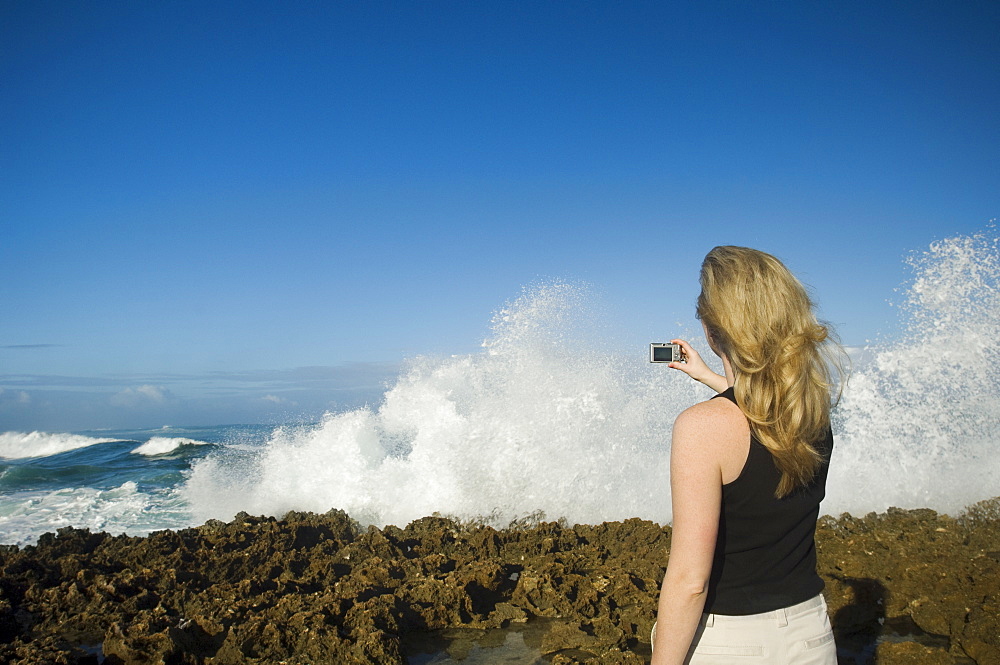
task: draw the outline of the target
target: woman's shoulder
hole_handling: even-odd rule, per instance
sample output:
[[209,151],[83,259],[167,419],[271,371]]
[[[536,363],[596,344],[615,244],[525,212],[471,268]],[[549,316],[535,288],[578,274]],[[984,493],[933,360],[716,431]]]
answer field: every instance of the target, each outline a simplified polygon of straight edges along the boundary
[[715,427],[740,426],[746,430],[746,419],[739,407],[732,401],[721,396],[694,404],[683,411],[675,421],[675,426],[679,424],[684,427],[697,427],[708,426]]
[[749,424],[739,407],[733,402],[723,397],[698,403],[684,410],[675,420],[673,434],[675,440],[688,441],[703,447],[717,447],[721,450],[730,448],[732,444],[749,440]]

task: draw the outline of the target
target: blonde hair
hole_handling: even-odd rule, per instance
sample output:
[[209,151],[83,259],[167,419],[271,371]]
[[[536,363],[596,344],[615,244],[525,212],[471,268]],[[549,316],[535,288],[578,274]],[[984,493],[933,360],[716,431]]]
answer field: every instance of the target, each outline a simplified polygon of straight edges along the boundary
[[779,499],[810,483],[821,464],[822,457],[813,444],[823,438],[829,427],[833,388],[839,388],[846,356],[829,327],[816,320],[813,304],[803,286],[779,260],[770,254],[743,247],[719,246],[710,251],[702,263],[697,314],[705,325],[714,348],[728,358],[735,374],[734,392],[737,404],[749,420],[753,434],[771,453],[782,476],[775,494]]

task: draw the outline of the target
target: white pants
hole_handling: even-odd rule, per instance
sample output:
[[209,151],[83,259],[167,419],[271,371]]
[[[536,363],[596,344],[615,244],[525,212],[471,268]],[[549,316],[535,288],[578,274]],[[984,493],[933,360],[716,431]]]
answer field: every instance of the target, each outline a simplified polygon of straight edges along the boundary
[[[692,665],[730,665],[741,663],[765,663],[769,665],[837,665],[836,648],[825,600],[821,594],[811,599],[790,607],[760,614],[740,616],[709,614],[703,615],[685,663]],[[656,627],[654,623],[651,639],[655,638]]]

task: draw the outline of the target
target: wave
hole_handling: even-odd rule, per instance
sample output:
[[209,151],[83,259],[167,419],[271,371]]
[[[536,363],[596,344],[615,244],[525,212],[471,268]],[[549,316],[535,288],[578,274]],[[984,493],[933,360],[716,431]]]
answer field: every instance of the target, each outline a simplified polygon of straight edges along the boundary
[[169,454],[183,447],[188,446],[211,445],[207,442],[181,437],[152,437],[146,442],[131,451],[132,453],[147,456],[155,456]]
[[10,431],[0,434],[0,457],[10,459],[21,459],[35,457],[45,457],[98,444],[112,442],[120,440],[113,438],[98,438],[75,434],[35,432],[26,433]]

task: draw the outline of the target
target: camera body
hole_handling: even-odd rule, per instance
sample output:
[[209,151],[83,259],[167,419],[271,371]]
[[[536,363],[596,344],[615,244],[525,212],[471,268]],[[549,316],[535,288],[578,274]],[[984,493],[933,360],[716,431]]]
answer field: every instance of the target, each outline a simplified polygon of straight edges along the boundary
[[650,362],[655,363],[662,363],[679,362],[683,361],[682,349],[679,344],[665,343],[650,343]]

